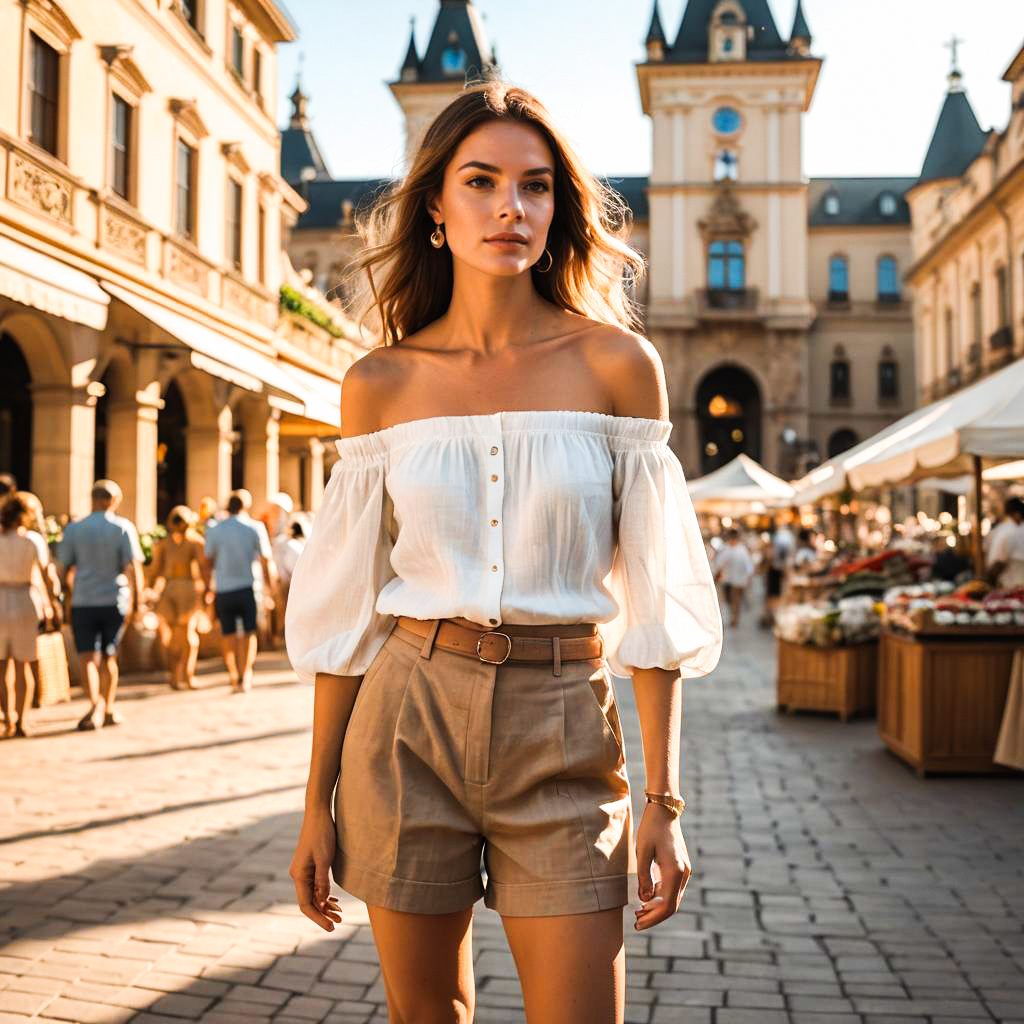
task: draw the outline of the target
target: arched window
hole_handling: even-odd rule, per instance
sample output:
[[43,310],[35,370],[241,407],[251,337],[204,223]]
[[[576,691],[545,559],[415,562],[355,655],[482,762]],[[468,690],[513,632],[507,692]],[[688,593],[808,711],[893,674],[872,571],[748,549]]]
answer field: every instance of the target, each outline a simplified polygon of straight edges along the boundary
[[708,273],[708,287],[712,290],[742,290],[745,286],[745,260],[743,242],[736,240],[716,240],[709,244]]
[[835,255],[830,258],[829,265],[829,292],[828,297],[829,301],[841,303],[849,301],[849,274],[847,257],[840,255]]
[[738,158],[733,150],[723,149],[717,153],[714,166],[714,181],[736,181],[738,176]]
[[890,346],[884,346],[878,365],[878,397],[880,401],[892,401],[899,398],[899,368],[893,351]]
[[843,346],[836,346],[830,366],[830,401],[839,404],[849,402],[851,395],[851,367]]
[[877,297],[879,302],[898,302],[901,298],[901,289],[896,258],[887,255],[880,258],[877,265]]
[[848,428],[842,428],[833,432],[830,436],[828,442],[828,457],[832,458],[846,451],[855,446],[858,442],[858,435],[852,430]]

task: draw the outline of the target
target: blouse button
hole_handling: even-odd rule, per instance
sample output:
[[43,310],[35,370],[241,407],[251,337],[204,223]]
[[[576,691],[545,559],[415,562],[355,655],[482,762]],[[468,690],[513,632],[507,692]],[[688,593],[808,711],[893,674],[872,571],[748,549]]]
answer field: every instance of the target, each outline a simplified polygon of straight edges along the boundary
[[495,528],[498,524],[498,520],[494,519],[491,520],[491,526]]
[[498,454],[498,448],[496,447],[491,447],[490,451],[491,455],[495,455]]
[[489,618],[489,623],[493,625],[498,623],[498,620],[495,618]]
[[492,482],[496,482],[498,480],[498,476],[496,474],[492,474],[490,478]]
[[493,565],[492,564],[491,569],[494,573],[498,571],[498,567],[497,565]]

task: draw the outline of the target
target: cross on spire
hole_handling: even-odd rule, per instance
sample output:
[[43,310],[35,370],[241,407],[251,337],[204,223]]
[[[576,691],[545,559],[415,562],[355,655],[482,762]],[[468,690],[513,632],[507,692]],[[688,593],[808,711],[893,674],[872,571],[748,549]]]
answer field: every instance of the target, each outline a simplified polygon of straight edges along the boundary
[[945,43],[944,47],[951,50],[951,73],[959,73],[958,60],[958,45],[966,41],[958,37],[954,34],[949,42]]

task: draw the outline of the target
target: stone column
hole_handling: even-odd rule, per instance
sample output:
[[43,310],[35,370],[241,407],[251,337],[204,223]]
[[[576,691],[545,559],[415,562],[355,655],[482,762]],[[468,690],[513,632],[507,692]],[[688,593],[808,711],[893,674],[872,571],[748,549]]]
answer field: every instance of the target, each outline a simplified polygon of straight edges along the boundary
[[94,477],[95,398],[88,394],[85,387],[32,387],[33,419],[32,485],[46,512],[58,515],[66,513],[75,518],[89,514],[91,507],[90,493]]
[[134,522],[141,533],[150,530],[157,523],[157,471],[158,415],[163,403],[159,397],[148,390],[137,392],[133,399],[110,404],[108,411],[107,465],[109,477],[120,485],[125,494],[120,513]]
[[279,490],[283,491],[292,497],[297,508],[301,505],[302,487],[302,461],[300,452],[295,445],[295,439],[290,439],[289,445],[279,453]]
[[225,505],[231,490],[232,420],[232,410],[225,405],[218,414],[216,425],[208,427],[204,426],[188,427],[186,431],[187,459],[186,482],[187,502],[194,509],[204,495],[212,495],[221,507]]
[[308,496],[308,509],[313,512],[318,511],[322,501],[324,490],[324,457],[325,445],[316,437],[308,439],[309,457],[305,460],[307,477],[305,492]]
[[267,500],[280,491],[279,440],[279,414],[277,410],[268,410],[269,415],[258,424],[251,421],[247,423],[243,441],[243,475],[246,487],[253,495],[255,508],[261,508]]

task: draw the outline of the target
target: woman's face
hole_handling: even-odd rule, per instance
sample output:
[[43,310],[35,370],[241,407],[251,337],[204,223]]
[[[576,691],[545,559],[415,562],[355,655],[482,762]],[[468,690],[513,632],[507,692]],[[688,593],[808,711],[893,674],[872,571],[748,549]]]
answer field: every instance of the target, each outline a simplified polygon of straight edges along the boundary
[[554,210],[553,181],[555,162],[550,148],[540,131],[512,121],[493,121],[475,130],[462,141],[446,168],[441,194],[428,204],[428,211],[442,227],[454,259],[496,277],[521,274],[542,258]]

